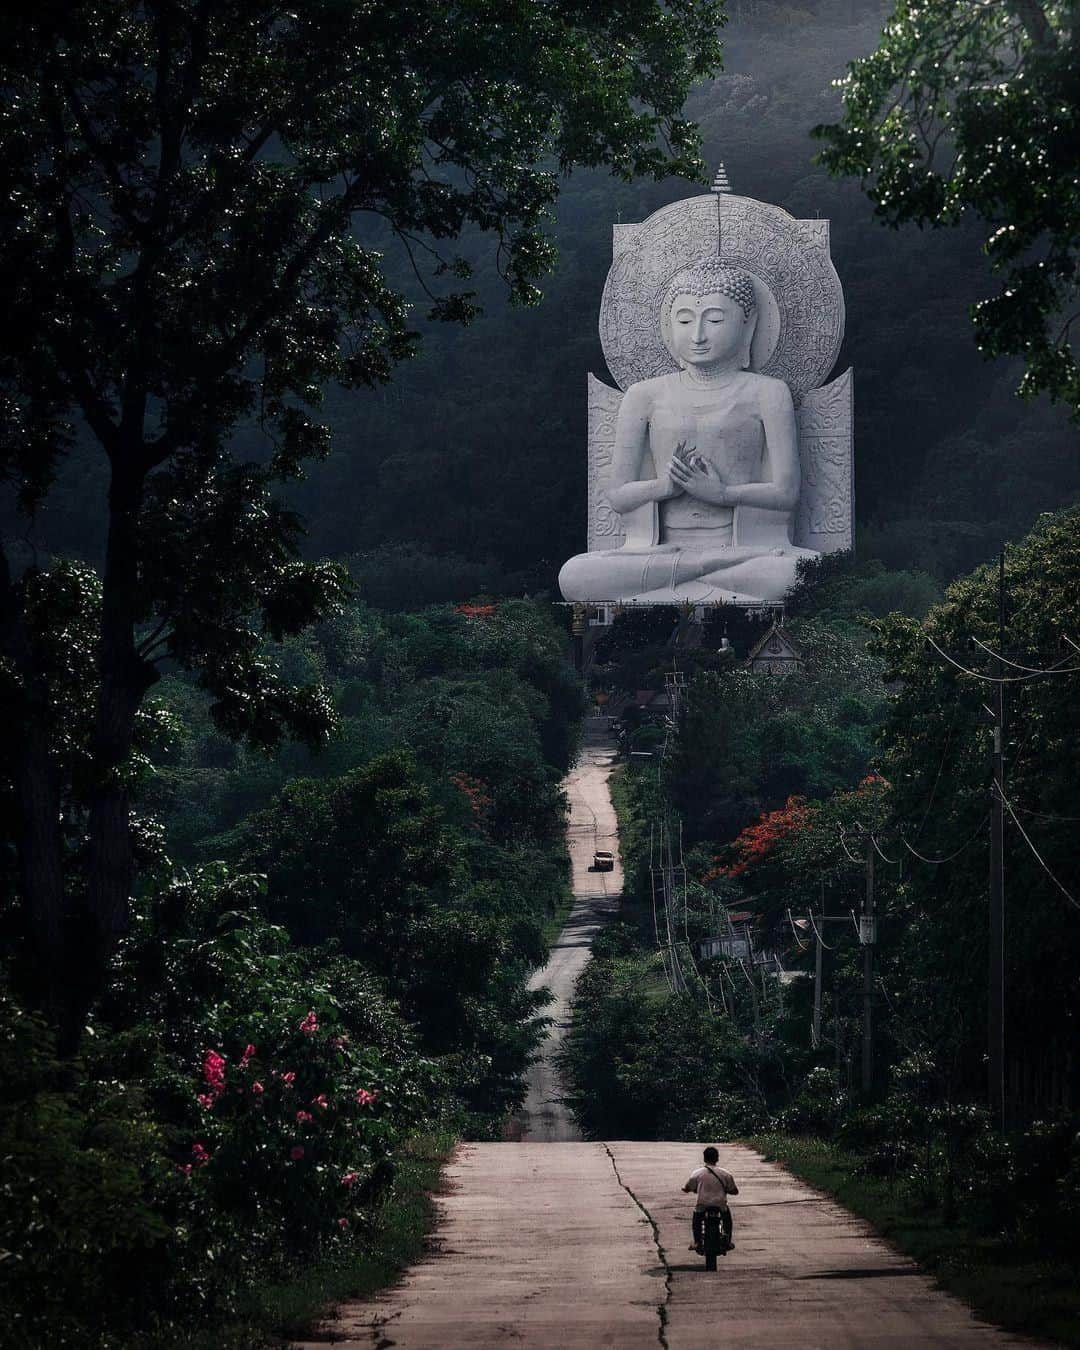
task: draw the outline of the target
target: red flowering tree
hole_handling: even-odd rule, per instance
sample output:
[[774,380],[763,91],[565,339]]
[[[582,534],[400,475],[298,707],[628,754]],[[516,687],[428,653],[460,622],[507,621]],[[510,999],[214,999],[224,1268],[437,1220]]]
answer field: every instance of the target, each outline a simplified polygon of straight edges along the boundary
[[791,795],[782,809],[763,813],[758,821],[744,829],[728,847],[726,854],[734,860],[725,863],[718,858],[715,866],[707,871],[701,879],[706,882],[721,876],[735,877],[742,874],[766,861],[782,840],[804,827],[810,817],[811,810],[802,796]]
[[[762,813],[758,820],[743,830],[715,859],[701,877],[702,883],[737,882],[743,892],[738,902],[751,908],[765,925],[779,925],[773,931],[777,941],[788,933],[785,912],[804,913],[819,909],[823,884],[845,909],[857,907],[864,882],[862,869],[852,864],[852,853],[861,861],[862,831],[868,827],[883,839],[891,813],[891,788],[881,775],[871,772],[850,790],[836,792],[819,801],[791,795],[782,809]],[[879,906],[890,904],[897,878],[893,869],[882,865],[878,878]]]

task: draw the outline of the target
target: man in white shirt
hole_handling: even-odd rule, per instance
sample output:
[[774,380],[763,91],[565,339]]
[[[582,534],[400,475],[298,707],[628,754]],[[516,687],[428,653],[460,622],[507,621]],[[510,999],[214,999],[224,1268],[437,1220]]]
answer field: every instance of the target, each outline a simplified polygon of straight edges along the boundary
[[696,1194],[696,1204],[692,1218],[693,1241],[690,1249],[703,1253],[703,1222],[705,1210],[709,1208],[720,1208],[724,1239],[728,1247],[733,1247],[732,1230],[732,1219],[727,1196],[738,1194],[738,1188],[731,1173],[717,1166],[719,1157],[718,1150],[710,1145],[703,1152],[704,1166],[697,1168],[690,1176],[682,1188],[684,1192]]

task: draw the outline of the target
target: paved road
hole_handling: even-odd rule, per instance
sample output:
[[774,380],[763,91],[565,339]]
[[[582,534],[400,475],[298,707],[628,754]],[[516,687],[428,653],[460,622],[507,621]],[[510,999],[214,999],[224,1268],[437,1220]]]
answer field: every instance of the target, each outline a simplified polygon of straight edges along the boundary
[[1031,1344],[977,1322],[963,1305],[937,1290],[909,1261],[891,1251],[866,1225],[744,1147],[722,1147],[721,1161],[735,1173],[741,1193],[733,1203],[736,1245],[715,1274],[706,1273],[701,1259],[688,1251],[690,1199],[678,1189],[700,1156],[695,1143],[510,1143],[463,1145],[448,1172],[433,1249],[396,1287],[369,1303],[350,1305],[306,1350],[327,1344],[405,1350],[553,1349],[702,1350],[726,1344],[744,1350],[875,1350],[993,1350]]
[[[552,948],[549,963],[531,977],[530,988],[549,988],[555,998],[545,1011],[554,1021],[541,1055],[528,1074],[526,1103],[515,1123],[514,1136],[537,1142],[581,1141],[581,1133],[562,1099],[564,1092],[555,1061],[562,1048],[570,1017],[570,1007],[575,983],[588,958],[589,948],[597,928],[611,915],[622,889],[623,875],[618,853],[617,824],[607,785],[615,754],[614,738],[607,732],[607,718],[587,720],[582,753],[563,784],[570,807],[568,838],[575,902],[567,923]],[[589,872],[595,849],[614,851],[616,862],[613,872]]]

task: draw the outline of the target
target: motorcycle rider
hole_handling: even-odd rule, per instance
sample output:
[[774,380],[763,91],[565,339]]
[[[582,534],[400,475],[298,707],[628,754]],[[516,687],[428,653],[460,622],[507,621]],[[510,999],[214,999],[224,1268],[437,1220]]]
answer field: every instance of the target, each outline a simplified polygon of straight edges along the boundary
[[731,1212],[728,1203],[728,1195],[738,1195],[738,1188],[731,1173],[717,1166],[719,1159],[718,1149],[709,1145],[703,1152],[704,1166],[697,1168],[689,1177],[682,1190],[696,1195],[696,1203],[692,1218],[692,1229],[693,1241],[690,1248],[700,1254],[704,1251],[703,1240],[703,1227],[704,1215],[707,1208],[718,1208],[721,1212],[724,1239],[728,1248],[733,1247]]

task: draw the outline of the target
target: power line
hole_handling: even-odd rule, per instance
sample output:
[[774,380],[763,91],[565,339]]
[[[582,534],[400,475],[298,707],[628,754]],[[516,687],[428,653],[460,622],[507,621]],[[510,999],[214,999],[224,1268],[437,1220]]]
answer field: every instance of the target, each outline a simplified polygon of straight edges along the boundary
[[666,980],[671,991],[675,993],[676,987],[674,960],[670,962],[671,967],[669,971],[669,957],[668,950],[661,941],[659,931],[656,898],[657,869],[655,865],[655,859],[656,855],[654,851],[655,827],[651,827],[650,832],[650,878],[654,924],[654,930],[658,949],[661,955]]
[[1029,808],[1019,806],[1015,806],[1015,809],[1023,814],[1033,816],[1047,821],[1063,823],[1080,823],[1080,816],[1067,816],[1043,812]]
[[840,842],[843,849],[849,860],[854,863],[861,865],[864,860],[853,855],[847,845],[845,834],[843,827],[839,825]]
[[1025,830],[1015,813],[1011,804],[1003,792],[999,790],[1001,799],[1028,846],[1043,869],[1073,907],[1080,911],[1080,904],[1058,879],[1043,858]]
[[958,856],[977,838],[985,826],[988,817],[984,816],[968,839],[953,852],[941,858],[932,858],[920,852],[908,841],[902,830],[898,836],[901,843],[918,859],[928,864],[939,865],[949,862]]
[[683,824],[680,818],[679,827],[679,871],[681,875],[684,938],[690,965],[705,995],[707,1007],[710,1013],[715,1012],[709,987],[702,975],[694,957],[688,926],[689,907],[687,874],[683,850]]
[[[882,850],[873,831],[866,829],[860,825],[859,828],[862,832],[864,837],[869,839],[874,849],[882,860],[891,865],[899,866],[899,860],[895,860],[887,856]],[[847,846],[845,833],[842,826],[839,826],[840,832],[840,840],[845,853],[850,861],[862,866],[865,862],[864,858],[856,857]]]
[[994,660],[1018,670],[1026,672],[1032,675],[1041,675],[1057,673],[1068,673],[1059,671],[1058,667],[1071,658],[1067,656],[1050,668],[1035,668],[1014,661],[994,651],[986,644],[972,636],[971,641],[986,652]]
[[817,940],[825,950],[833,950],[833,947],[824,942],[813,916],[812,909],[807,912]]
[[875,850],[882,859],[882,860],[891,865],[899,866],[899,860],[894,860],[888,857],[882,850],[877,841],[876,837],[873,832],[868,832],[868,836]]
[[1070,666],[1064,669],[1060,668],[1069,657],[1064,658],[1058,665],[1047,670],[1015,676],[992,676],[972,670],[958,662],[947,652],[937,644],[929,634],[924,633],[923,636],[928,644],[951,665],[967,676],[990,684],[1001,685],[1011,683],[1024,683],[1048,674],[1067,674],[1080,672],[1080,666]]
[[790,925],[797,944],[800,950],[804,951],[808,949],[809,944],[802,941],[791,915],[790,907],[788,907],[786,913]]

